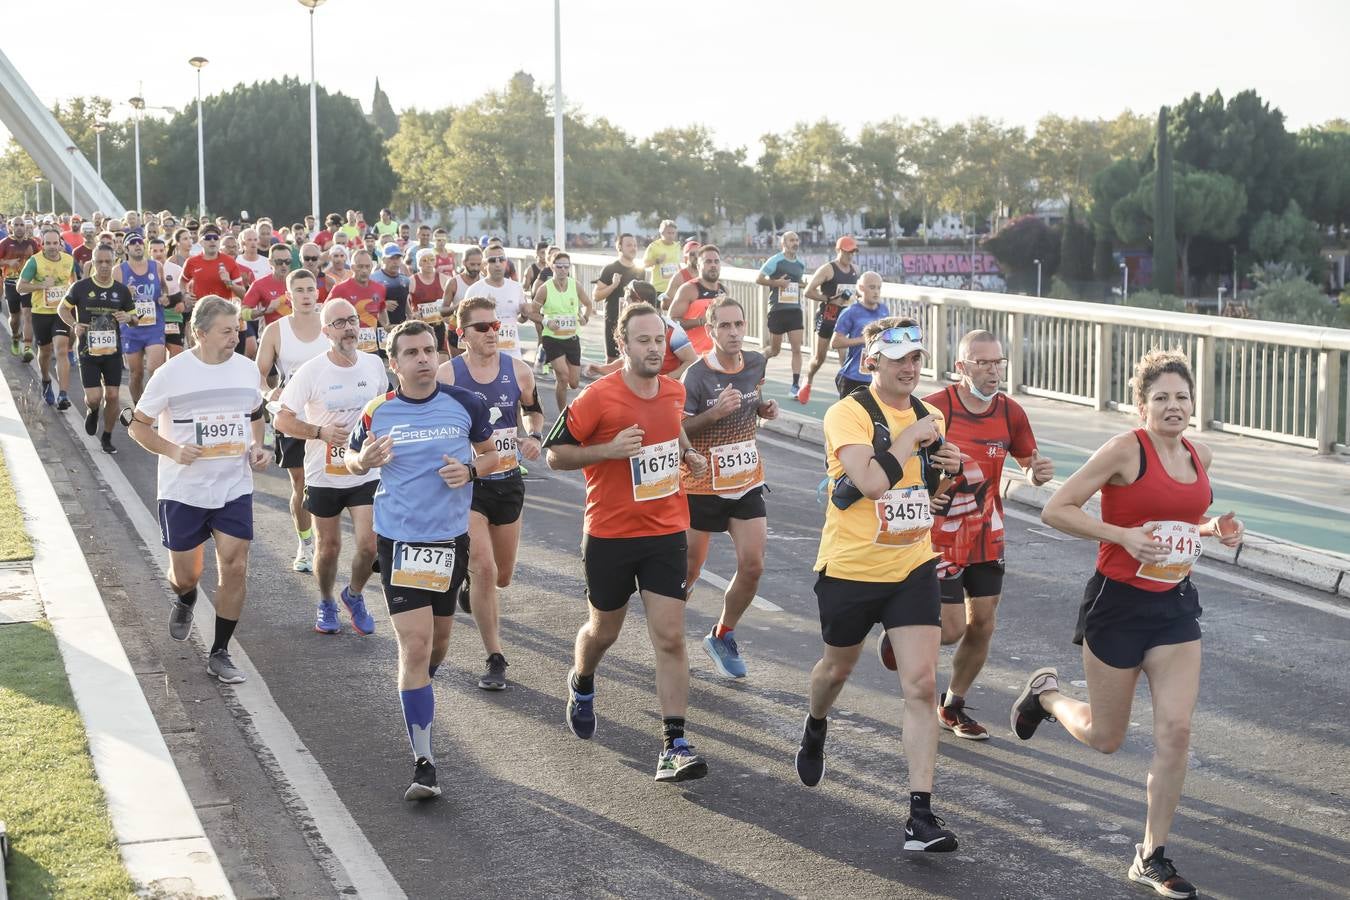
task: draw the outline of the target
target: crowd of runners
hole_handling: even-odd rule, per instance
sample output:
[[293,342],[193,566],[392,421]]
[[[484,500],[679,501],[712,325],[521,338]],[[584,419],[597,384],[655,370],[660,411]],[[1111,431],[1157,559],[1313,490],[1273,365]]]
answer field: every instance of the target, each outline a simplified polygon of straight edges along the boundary
[[[877,273],[857,271],[853,238],[840,238],[835,257],[808,275],[792,232],[757,275],[768,296],[765,352],[746,346],[747,310],[721,283],[718,247],[679,238],[670,220],[641,254],[633,234],[617,238],[617,257],[590,285],[579,282],[567,252],[542,242],[523,272],[491,237],[456,254],[442,229],[396,223],[387,209],[369,226],[356,211],[288,226],[174,219],[170,214],[8,219],[0,245],[13,354],[38,363],[45,403],[68,410],[72,368],[84,387],[85,429],[110,454],[119,418],[137,444],[158,457],[158,518],[169,561],[170,637],[190,638],[207,541],[213,542],[218,576],[207,672],[227,684],[245,680],[228,649],[245,604],[253,526],[253,472],[275,463],[290,477],[296,571],[315,575],[314,632],[376,631],[365,593],[375,575],[398,646],[397,685],[414,763],[405,800],[437,797],[432,681],[447,655],[455,607],[473,617],[487,657],[478,687],[499,692],[509,687],[497,592],[510,586],[520,547],[528,465],[584,473],[581,556],[589,614],[577,633],[562,718],[576,738],[593,739],[603,695],[598,675],[636,593],[644,604],[662,723],[655,779],[676,782],[708,776],[710,766],[689,741],[685,606],[715,534],[728,533],[738,565],[702,647],[722,678],[751,677],[735,636],[763,576],[769,507],[756,430],[781,411],[766,391],[766,365],[788,339],[793,380],[784,398],[806,404],[823,361],[838,352],[837,400],[823,417],[828,496],[814,569],[823,651],[810,674],[795,772],[808,788],[824,779],[829,714],[878,623],[877,656],[899,678],[909,793],[906,851],[955,851],[958,837],[934,811],[932,791],[940,730],[974,742],[990,737],[963,702],[988,657],[1004,580],[1003,466],[1010,455],[1037,486],[1055,477],[1021,405],[1000,391],[1008,363],[998,334],[971,330],[954,350],[956,382],[928,396],[916,396],[930,339],[916,321],[890,313]],[[1163,852],[1184,782],[1200,666],[1199,597],[1189,576],[1206,536],[1236,546],[1244,528],[1231,514],[1210,518],[1209,449],[1184,437],[1193,411],[1194,378],[1184,356],[1153,350],[1138,362],[1132,384],[1142,426],[1111,439],[1057,489],[1042,514],[1046,524],[1101,545],[1077,621],[1089,700],[1068,696],[1049,667],[1032,672],[1010,712],[1010,729],[1024,741],[1048,720],[1102,753],[1121,746],[1140,673],[1151,686],[1155,749],[1147,784],[1147,820],[1128,877],[1172,898],[1196,895]],[[603,314],[606,364],[582,363],[581,327]],[[806,300],[816,301],[814,350],[802,380]],[[557,417],[547,430],[538,386],[552,378]],[[338,575],[345,512],[353,531],[349,571]],[[939,646],[958,645],[940,692]],[[1082,508],[1100,493],[1100,519]]]

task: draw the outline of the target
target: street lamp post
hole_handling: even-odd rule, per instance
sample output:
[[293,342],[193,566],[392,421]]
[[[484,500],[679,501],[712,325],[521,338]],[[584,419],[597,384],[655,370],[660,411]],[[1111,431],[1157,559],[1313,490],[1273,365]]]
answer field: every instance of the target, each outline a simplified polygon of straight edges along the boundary
[[1222,317],[1224,308],[1224,294],[1226,290],[1226,286],[1219,284],[1217,291],[1217,312]]
[[565,221],[564,127],[563,122],[564,99],[562,88],[560,0],[554,0],[555,26],[554,138],[555,245],[566,248]]
[[1127,263],[1123,262],[1119,266],[1123,276],[1122,291],[1122,304],[1126,304],[1128,300],[1129,273]]
[[41,184],[44,179],[40,175],[34,178],[35,183],[34,212],[37,213],[41,212],[40,206],[41,192]]
[[203,57],[197,56],[190,59],[189,63],[197,70],[197,117],[199,177],[199,218],[204,218],[206,214],[204,169],[204,151],[201,85],[201,70],[209,61]]
[[1039,297],[1042,295],[1042,263],[1040,259],[1035,259],[1034,261],[1036,268],[1036,296]]
[[310,29],[311,72],[310,87],[310,130],[311,196],[312,214],[317,222],[321,222],[320,206],[318,155],[317,109],[315,63],[314,14],[316,8],[327,0],[297,0],[301,5],[309,9]]
[[143,209],[142,196],[141,165],[139,147],[139,123],[145,104],[144,98],[140,96],[134,96],[128,100],[134,111],[133,118],[135,167],[136,209],[138,213]]
[[102,179],[101,156],[101,136],[108,126],[103,122],[95,122],[93,129],[96,135],[96,168],[99,178]]
[[71,145],[66,148],[70,156],[70,165],[69,169],[70,179],[70,193],[69,198],[71,215],[74,216],[76,212],[76,199],[75,201],[76,192],[75,155],[77,150],[77,146]]

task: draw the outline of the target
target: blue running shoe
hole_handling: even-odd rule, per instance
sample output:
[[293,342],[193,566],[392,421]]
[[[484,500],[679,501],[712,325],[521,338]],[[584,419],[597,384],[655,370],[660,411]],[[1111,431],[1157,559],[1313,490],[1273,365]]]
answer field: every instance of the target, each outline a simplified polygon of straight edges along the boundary
[[569,729],[577,737],[583,739],[590,739],[595,732],[596,722],[593,705],[594,699],[594,693],[582,695],[573,690],[572,683],[573,671],[569,671],[566,682],[568,697],[566,716]]
[[703,649],[713,662],[719,673],[725,678],[744,678],[748,671],[740,656],[734,636],[734,631],[729,631],[719,639],[713,632],[706,635],[702,642]]
[[348,586],[343,589],[341,593],[342,601],[349,613],[354,630],[363,635],[373,634],[375,630],[375,621],[367,609],[363,595],[359,594],[352,594]]
[[336,634],[340,632],[340,624],[338,618],[338,612],[336,602],[326,599],[319,603],[314,629],[317,633],[326,634]]
[[62,391],[58,393],[56,404],[56,410],[65,411],[71,407],[71,402],[66,391]]
[[45,403],[49,406],[55,405],[56,399],[52,386],[50,382],[43,382],[43,396]]

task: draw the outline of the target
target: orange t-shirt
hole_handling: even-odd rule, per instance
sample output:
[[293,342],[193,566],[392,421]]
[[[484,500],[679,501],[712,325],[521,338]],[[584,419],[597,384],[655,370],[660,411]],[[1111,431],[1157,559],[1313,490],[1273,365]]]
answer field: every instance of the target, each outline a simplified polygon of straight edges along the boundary
[[565,442],[589,447],[609,442],[622,430],[635,424],[644,430],[641,453],[628,459],[607,460],[585,467],[586,497],[583,528],[586,535],[604,538],[630,538],[668,535],[685,531],[689,525],[688,503],[680,484],[681,452],[679,443],[685,398],[684,385],[665,376],[657,376],[659,386],[656,397],[646,400],[631,391],[619,370],[592,383],[573,400],[550,436],[549,443]]

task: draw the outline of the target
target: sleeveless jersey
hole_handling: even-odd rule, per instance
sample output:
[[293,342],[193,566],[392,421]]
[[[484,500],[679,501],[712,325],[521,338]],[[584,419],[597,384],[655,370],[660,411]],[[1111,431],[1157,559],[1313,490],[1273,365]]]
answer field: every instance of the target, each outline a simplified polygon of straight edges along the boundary
[[[832,260],[829,264],[831,268],[831,277],[821,283],[820,292],[824,297],[829,298],[833,296],[842,289],[855,287],[858,281],[859,273],[856,267],[850,270],[843,270]],[[819,313],[825,321],[832,321],[837,318],[843,307],[830,303],[821,304]]]
[[518,433],[518,414],[521,392],[516,377],[513,357],[503,353],[498,353],[499,370],[495,379],[483,384],[473,379],[463,354],[451,360],[456,385],[480,397],[488,406],[493,441],[499,456],[499,463],[493,471],[481,477],[487,480],[498,480],[515,474],[519,468]]
[[164,309],[159,302],[162,295],[162,287],[158,265],[154,260],[147,260],[147,272],[143,275],[136,275],[129,262],[124,262],[119,265],[121,280],[130,292],[136,305],[135,318],[132,327],[162,327],[164,320]]
[[276,364],[284,383],[288,381],[300,366],[309,360],[324,353],[329,349],[330,343],[320,330],[319,335],[312,341],[303,341],[294,333],[292,318],[288,316],[278,320],[279,336],[279,345],[276,360]]
[[442,323],[442,311],[444,291],[441,285],[441,277],[438,273],[429,284],[422,281],[420,275],[414,274],[410,280],[409,305],[409,317],[418,319],[432,326]]
[[727,293],[720,280],[714,288],[707,288],[701,280],[696,283],[697,296],[689,305],[683,318],[687,320],[698,319],[701,324],[685,329],[690,342],[700,357],[713,351],[713,343],[704,322],[708,307],[720,297]]
[[575,279],[569,276],[565,290],[559,290],[552,278],[546,283],[546,299],[541,309],[544,325],[542,332],[543,336],[561,340],[577,337],[580,306]]

